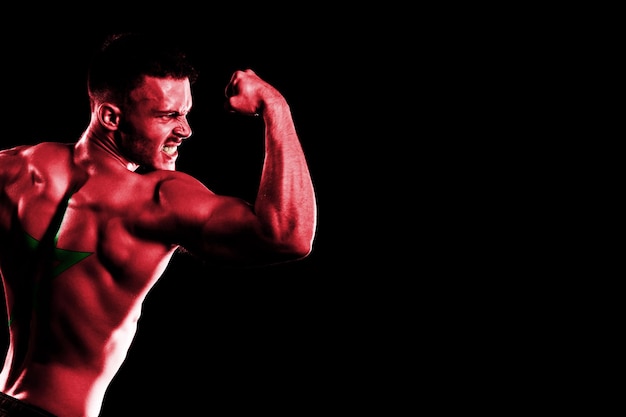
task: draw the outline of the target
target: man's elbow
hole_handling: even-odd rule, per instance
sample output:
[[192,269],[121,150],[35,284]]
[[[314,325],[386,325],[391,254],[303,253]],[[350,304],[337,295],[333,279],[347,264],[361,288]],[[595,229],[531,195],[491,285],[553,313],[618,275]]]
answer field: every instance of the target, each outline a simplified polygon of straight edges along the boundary
[[292,250],[293,255],[297,260],[307,258],[312,252],[313,248],[312,241],[307,242],[309,243],[305,243],[295,246],[293,252]]
[[283,243],[283,253],[287,253],[291,259],[296,260],[303,259],[307,257],[313,252],[314,233],[307,234],[293,235]]

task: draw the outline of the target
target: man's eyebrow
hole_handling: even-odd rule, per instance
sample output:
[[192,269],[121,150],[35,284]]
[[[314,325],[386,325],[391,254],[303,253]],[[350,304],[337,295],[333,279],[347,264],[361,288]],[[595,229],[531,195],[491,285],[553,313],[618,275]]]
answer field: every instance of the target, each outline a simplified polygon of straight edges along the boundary
[[166,109],[162,110],[155,109],[153,112],[156,114],[177,114],[184,115],[189,113],[192,109],[191,107],[185,111],[171,109],[171,110]]
[[158,115],[180,115],[184,114],[177,110],[155,110],[154,109],[153,114]]

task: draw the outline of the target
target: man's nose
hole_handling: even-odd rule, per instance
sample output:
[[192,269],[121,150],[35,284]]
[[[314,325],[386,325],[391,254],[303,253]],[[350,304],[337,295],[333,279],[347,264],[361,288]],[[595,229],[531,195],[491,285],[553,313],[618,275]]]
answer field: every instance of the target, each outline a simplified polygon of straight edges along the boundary
[[184,139],[189,138],[192,134],[192,130],[188,121],[187,118],[181,118],[179,121],[178,125],[175,127],[174,132],[176,135]]

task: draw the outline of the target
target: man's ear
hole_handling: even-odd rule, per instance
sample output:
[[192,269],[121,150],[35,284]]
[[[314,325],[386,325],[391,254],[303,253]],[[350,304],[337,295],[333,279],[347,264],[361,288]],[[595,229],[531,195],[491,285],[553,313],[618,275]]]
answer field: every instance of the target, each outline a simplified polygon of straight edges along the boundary
[[120,122],[121,118],[121,110],[116,106],[110,103],[103,103],[99,105],[97,113],[99,122],[103,126],[107,129],[113,131],[119,129]]

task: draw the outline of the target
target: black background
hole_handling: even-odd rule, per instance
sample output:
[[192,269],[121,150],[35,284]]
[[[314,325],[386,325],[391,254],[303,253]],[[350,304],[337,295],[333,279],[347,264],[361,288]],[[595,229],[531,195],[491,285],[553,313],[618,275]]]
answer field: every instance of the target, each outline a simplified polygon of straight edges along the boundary
[[[223,89],[233,70],[249,66],[280,89],[289,100],[315,182],[319,205],[319,226],[313,254],[303,262],[242,273],[210,269],[188,256],[178,256],[147,299],[135,344],[108,393],[102,416],[174,415],[267,413],[286,415],[369,412],[390,415],[403,398],[413,407],[490,406],[493,391],[512,387],[504,375],[520,373],[508,365],[529,356],[524,344],[521,353],[509,350],[527,335],[527,329],[514,326],[518,316],[537,315],[534,292],[545,294],[544,289],[525,280],[544,278],[535,258],[539,252],[552,253],[553,238],[537,244],[534,212],[521,203],[533,187],[517,176],[536,175],[535,154],[544,152],[521,139],[543,104],[534,82],[544,77],[545,62],[534,55],[537,48],[550,56],[554,43],[530,46],[523,40],[537,29],[515,13],[487,13],[473,5],[427,5],[411,10],[392,3],[338,7],[331,4],[253,5],[238,3],[194,7],[188,4],[139,7],[140,13],[129,13],[125,5],[95,5],[89,17],[75,14],[81,11],[56,4],[49,11],[30,6],[28,12],[2,14],[2,146],[44,140],[75,141],[89,121],[84,79],[87,51],[101,32],[116,28],[156,28],[188,39],[204,73],[195,90],[194,135],[181,149],[179,168],[194,174],[216,191],[249,196],[254,193],[260,160],[259,122],[223,113]],[[486,387],[477,378],[486,376],[492,383]],[[550,142],[539,133],[533,140]]]
[[[5,41],[3,64],[5,87],[3,94],[4,129],[0,139],[1,147],[45,141],[74,142],[90,121],[85,82],[89,54],[107,32],[123,30],[162,31],[183,39],[202,74],[194,89],[194,108],[190,118],[194,134],[180,149],[178,169],[193,174],[216,192],[253,198],[262,160],[262,125],[260,120],[225,113],[223,91],[234,69],[251,68],[279,89],[289,101],[314,180],[319,203],[318,232],[312,256],[298,263],[241,271],[214,269],[188,255],[178,254],[146,300],[137,336],[124,364],[108,390],[101,416],[202,415],[225,409],[232,415],[250,411],[292,415],[305,411],[324,412],[345,398],[357,380],[363,380],[372,368],[362,365],[364,347],[351,341],[368,317],[354,309],[364,291],[352,285],[361,280],[360,273],[346,263],[350,252],[360,241],[338,224],[351,222],[345,202],[348,179],[333,172],[344,144],[337,142],[346,123],[338,123],[342,107],[353,106],[338,86],[347,81],[344,65],[359,45],[352,36],[344,34],[341,17],[309,10],[309,24],[303,25],[302,15],[275,15],[266,10],[263,15],[232,10],[199,17],[200,10],[189,8],[172,13],[166,9],[144,15],[94,22],[83,16],[33,20],[26,18],[13,29],[2,29]],[[341,257],[331,255],[345,246]],[[111,11],[95,11],[100,17]]]

